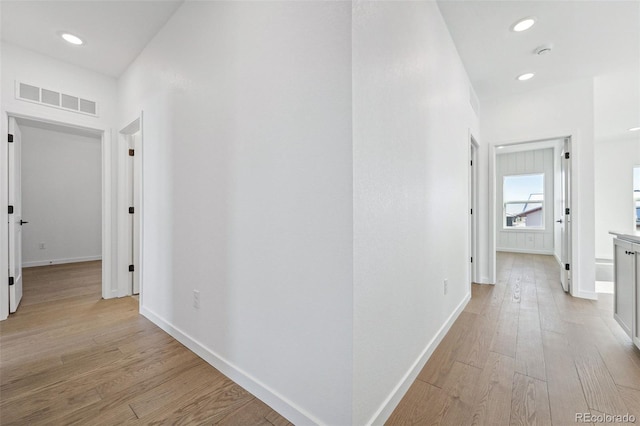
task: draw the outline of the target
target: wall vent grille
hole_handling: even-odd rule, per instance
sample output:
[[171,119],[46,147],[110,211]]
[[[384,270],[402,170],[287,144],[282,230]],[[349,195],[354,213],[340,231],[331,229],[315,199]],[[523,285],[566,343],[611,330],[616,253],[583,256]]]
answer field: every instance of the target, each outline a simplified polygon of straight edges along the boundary
[[65,110],[98,117],[98,102],[69,94],[44,88],[20,82],[16,82],[16,98],[22,100],[40,104]]

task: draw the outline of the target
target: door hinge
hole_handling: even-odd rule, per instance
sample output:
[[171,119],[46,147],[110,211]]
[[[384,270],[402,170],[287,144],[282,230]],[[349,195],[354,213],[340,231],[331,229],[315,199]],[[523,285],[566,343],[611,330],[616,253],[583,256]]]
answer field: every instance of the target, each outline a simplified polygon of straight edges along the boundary
[[10,286],[14,285],[14,277],[9,277],[9,286]]
[[471,159],[470,164],[472,166],[473,166],[473,162]]
[[473,257],[471,257],[470,260],[471,263],[473,263]]
[[565,215],[570,215],[570,208],[565,208]]
[[565,152],[565,156],[564,154],[565,159],[570,159],[570,154],[569,152]]
[[473,212],[473,209],[470,209],[470,213],[472,216]]
[[128,211],[130,215],[131,214],[134,214],[134,207],[129,207]]
[[135,150],[133,149],[129,149],[128,151],[128,155],[130,156],[134,156]]
[[12,134],[8,134],[8,141],[9,143],[13,143],[14,141],[14,135]]
[[568,264],[565,264],[565,270],[569,271],[570,269],[570,264],[566,263]]
[[14,206],[10,205],[8,207],[8,214],[13,214],[14,212]]
[[129,268],[129,272],[134,272],[134,265],[129,265],[128,270]]

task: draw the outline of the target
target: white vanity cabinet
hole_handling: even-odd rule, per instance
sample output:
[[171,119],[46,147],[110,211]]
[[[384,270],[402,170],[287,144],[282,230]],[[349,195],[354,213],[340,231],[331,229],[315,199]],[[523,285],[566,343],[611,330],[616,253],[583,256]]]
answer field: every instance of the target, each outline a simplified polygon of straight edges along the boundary
[[637,243],[619,238],[614,238],[614,317],[620,325],[633,340],[636,346],[640,347],[640,242]]

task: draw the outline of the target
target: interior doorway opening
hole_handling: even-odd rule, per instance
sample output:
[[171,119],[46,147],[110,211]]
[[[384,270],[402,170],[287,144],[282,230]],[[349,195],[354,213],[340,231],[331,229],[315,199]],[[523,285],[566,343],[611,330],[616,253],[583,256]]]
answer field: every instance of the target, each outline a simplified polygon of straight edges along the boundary
[[9,266],[8,291],[0,299],[4,312],[15,313],[21,305],[41,303],[81,295],[100,297],[103,293],[105,270],[103,263],[105,229],[104,214],[104,132],[36,118],[9,114],[6,118],[8,131],[6,163],[9,207],[7,220],[9,241],[6,258]]
[[490,204],[491,260],[494,278],[498,278],[496,272],[496,253],[500,252],[544,255],[553,256],[560,269],[559,283],[566,292],[572,293],[572,225],[571,196],[572,192],[571,179],[571,137],[560,137],[548,139],[494,146],[491,159],[490,175],[493,183]]
[[142,263],[141,265],[142,215],[142,153],[143,149],[142,138],[142,117],[140,116],[122,129],[119,133],[118,155],[119,161],[119,183],[118,192],[119,218],[119,259],[118,263],[119,279],[118,296],[131,296],[140,295],[141,291]]
[[478,190],[478,155],[479,145],[473,135],[470,135],[469,154],[469,280],[470,284],[478,282],[478,222],[477,218]]

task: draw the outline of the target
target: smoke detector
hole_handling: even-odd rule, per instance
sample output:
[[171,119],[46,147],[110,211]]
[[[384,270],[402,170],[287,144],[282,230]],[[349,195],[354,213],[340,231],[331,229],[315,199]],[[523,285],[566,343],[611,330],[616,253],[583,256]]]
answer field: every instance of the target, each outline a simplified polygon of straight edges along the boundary
[[547,45],[543,45],[538,47],[533,51],[537,55],[545,55],[551,53],[552,47],[551,43]]

